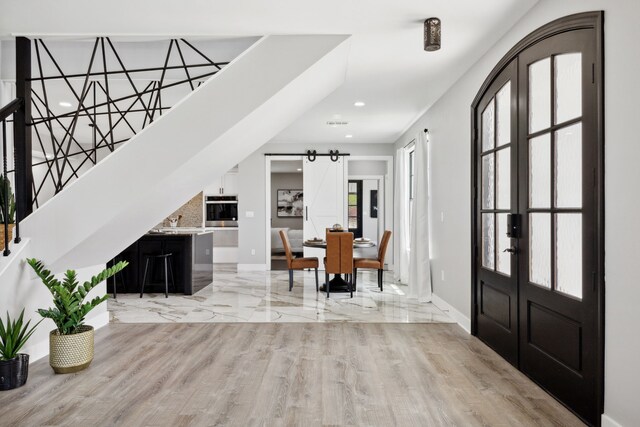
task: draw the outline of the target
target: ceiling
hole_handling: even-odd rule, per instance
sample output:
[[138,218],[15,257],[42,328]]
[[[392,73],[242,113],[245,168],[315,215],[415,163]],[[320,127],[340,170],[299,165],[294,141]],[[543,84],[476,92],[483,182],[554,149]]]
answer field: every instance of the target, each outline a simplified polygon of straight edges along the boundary
[[[538,0],[394,0],[327,0],[312,2],[296,0],[234,0],[218,1],[192,0],[179,1],[161,0],[112,0],[105,2],[33,0],[29,2],[3,2],[0,18],[0,36],[7,38],[12,35],[49,35],[174,36],[196,37],[227,36],[232,37],[268,34],[352,34],[348,73],[344,85],[299,118],[273,140],[280,142],[325,143],[392,143]],[[428,53],[422,49],[423,20],[434,15],[442,20],[442,50]],[[326,121],[347,121],[348,125],[335,127],[327,126]],[[365,102],[365,107],[354,107],[356,101]]]

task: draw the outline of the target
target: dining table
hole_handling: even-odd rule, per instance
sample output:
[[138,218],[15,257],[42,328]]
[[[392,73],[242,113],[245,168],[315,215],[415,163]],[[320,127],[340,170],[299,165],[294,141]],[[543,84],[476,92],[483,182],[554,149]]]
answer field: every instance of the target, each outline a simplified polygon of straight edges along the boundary
[[[330,281],[330,288],[331,292],[350,292],[349,287],[349,283],[343,278],[341,274],[334,274],[334,277]],[[327,246],[326,240],[307,240],[302,243],[304,247],[324,249],[326,250]],[[376,246],[375,242],[366,239],[364,240],[354,239],[353,245],[354,249],[370,248]],[[320,291],[326,292],[326,283],[320,286]]]

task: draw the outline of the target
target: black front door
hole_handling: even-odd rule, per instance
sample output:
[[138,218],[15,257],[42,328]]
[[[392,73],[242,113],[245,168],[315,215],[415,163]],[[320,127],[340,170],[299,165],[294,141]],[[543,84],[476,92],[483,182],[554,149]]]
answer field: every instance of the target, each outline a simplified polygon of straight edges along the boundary
[[517,65],[515,59],[495,80],[482,99],[476,111],[476,120],[479,125],[478,152],[476,167],[477,173],[476,221],[477,259],[478,264],[476,293],[477,307],[477,335],[512,364],[517,365],[518,347],[518,277],[517,258],[513,252],[517,250],[517,243],[509,237],[508,222],[518,210],[517,161],[517,87]]
[[597,48],[598,30],[580,27],[570,31],[558,31],[557,24],[554,33],[525,45],[500,72],[495,74],[474,105],[474,119],[477,135],[474,139],[475,170],[474,243],[477,253],[474,262],[474,333],[587,422],[598,426],[602,407],[602,248],[602,167],[600,74],[601,66]]

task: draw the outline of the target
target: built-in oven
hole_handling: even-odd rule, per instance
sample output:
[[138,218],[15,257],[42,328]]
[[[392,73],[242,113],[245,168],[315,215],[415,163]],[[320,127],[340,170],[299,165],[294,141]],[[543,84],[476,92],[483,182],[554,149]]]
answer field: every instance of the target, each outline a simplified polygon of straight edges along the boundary
[[205,212],[206,216],[205,225],[212,227],[238,227],[238,203],[237,196],[223,196],[213,195],[211,196],[206,196],[205,203]]

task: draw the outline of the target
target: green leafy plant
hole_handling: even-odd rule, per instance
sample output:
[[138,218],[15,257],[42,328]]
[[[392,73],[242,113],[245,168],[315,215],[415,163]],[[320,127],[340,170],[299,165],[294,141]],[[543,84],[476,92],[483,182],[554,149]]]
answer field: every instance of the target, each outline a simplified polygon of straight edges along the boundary
[[[4,223],[4,219],[8,217],[8,224],[15,224],[15,211],[16,207],[14,194],[12,190],[11,184],[8,178],[1,174],[0,175],[0,223]],[[8,194],[8,211],[6,213],[5,198]]]
[[6,326],[3,322],[1,317],[0,320],[0,360],[6,361],[17,357],[18,353],[35,331],[36,328],[42,320],[29,329],[29,327],[31,320],[27,321],[25,325],[23,320],[24,314],[24,308],[18,318],[12,321],[7,311],[6,318]]
[[84,323],[85,316],[98,305],[108,299],[108,295],[98,296],[87,302],[83,303],[86,296],[94,287],[123,269],[128,265],[128,261],[122,261],[107,269],[80,285],[77,279],[77,273],[73,270],[67,270],[62,281],[57,280],[51,272],[47,270],[42,262],[33,258],[26,260],[52,294],[55,307],[47,309],[39,309],[38,313],[45,318],[49,318],[53,320],[60,334],[65,335],[75,334]]

